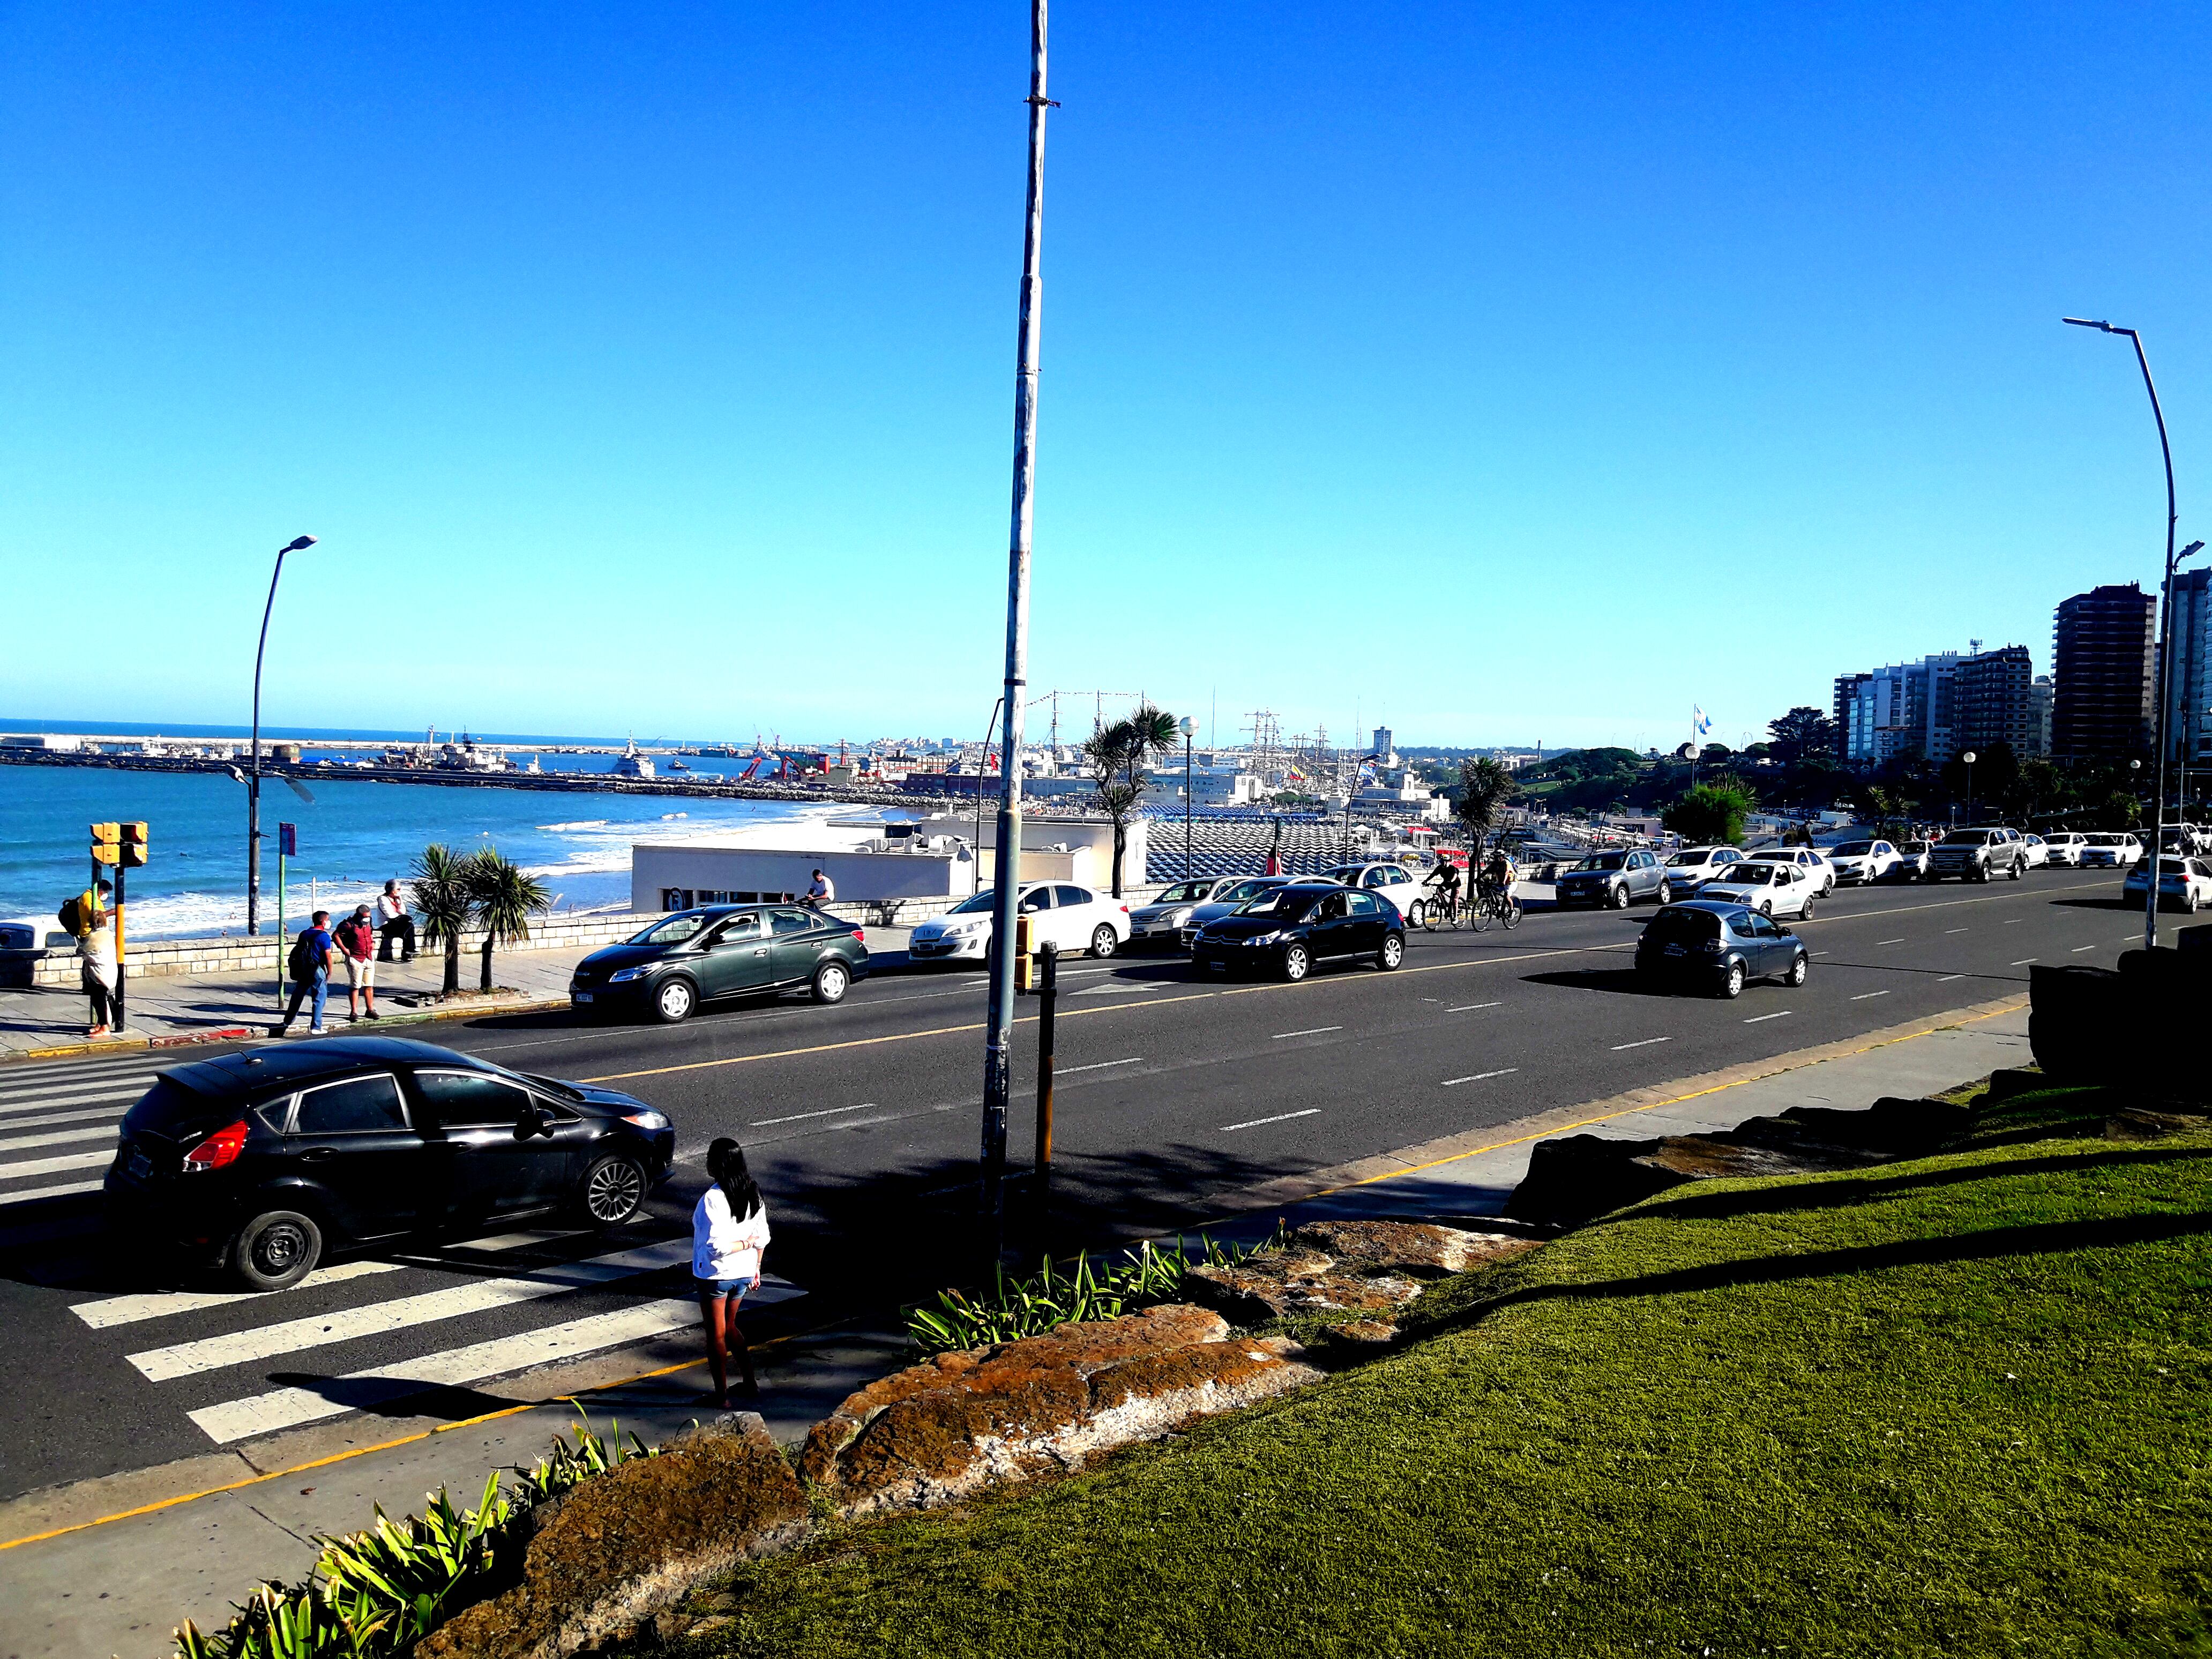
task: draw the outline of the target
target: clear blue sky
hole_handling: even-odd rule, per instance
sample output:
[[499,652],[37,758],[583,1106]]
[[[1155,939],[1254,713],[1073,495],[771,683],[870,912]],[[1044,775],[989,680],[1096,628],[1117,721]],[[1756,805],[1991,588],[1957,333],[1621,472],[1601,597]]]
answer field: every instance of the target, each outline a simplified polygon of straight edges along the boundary
[[[1407,740],[1673,743],[1700,701],[1731,743],[1794,702],[1826,703],[1834,672],[1981,640],[2047,652],[2054,603],[2094,582],[2155,578],[2162,529],[2155,439],[2125,343],[2060,326],[2061,313],[2108,315],[2146,331],[2174,435],[2185,535],[2211,532],[2212,21],[2184,4],[1916,8],[1230,5],[1142,9],[1067,2],[1054,16],[1032,684],[1146,690],[1176,711],[1278,709],[1289,732],[1388,719]],[[302,529],[325,539],[287,571],[264,708],[276,724],[821,737],[978,731],[999,678],[1028,34],[1022,7],[151,7],[17,2],[0,11],[1,713],[142,722],[244,720],[254,629],[273,549]]]

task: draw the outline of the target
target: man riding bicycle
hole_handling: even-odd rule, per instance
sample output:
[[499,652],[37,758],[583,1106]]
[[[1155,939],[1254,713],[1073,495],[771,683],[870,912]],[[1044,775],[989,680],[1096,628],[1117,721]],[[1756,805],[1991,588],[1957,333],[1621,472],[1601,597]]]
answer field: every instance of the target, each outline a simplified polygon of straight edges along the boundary
[[1502,846],[1493,849],[1483,870],[1481,883],[1485,895],[1493,894],[1502,896],[1510,893],[1516,872],[1512,860]]
[[1442,907],[1446,915],[1453,914],[1456,909],[1462,883],[1461,873],[1456,865],[1448,858],[1440,858],[1437,866],[1425,879],[1425,884],[1432,886],[1437,890],[1434,903]]

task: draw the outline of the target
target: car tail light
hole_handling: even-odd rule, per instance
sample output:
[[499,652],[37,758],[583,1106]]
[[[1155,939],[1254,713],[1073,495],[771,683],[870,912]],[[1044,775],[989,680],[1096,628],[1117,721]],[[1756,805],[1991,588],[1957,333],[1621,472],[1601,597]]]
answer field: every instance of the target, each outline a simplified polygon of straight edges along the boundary
[[866,937],[865,929],[856,926],[852,931],[852,936],[856,942],[865,944]]
[[1120,907],[1121,912],[1125,916],[1130,914],[1129,907],[1125,903]]
[[248,1126],[243,1120],[216,1132],[192,1149],[184,1158],[183,1168],[186,1172],[211,1170],[228,1165],[240,1157],[248,1132]]

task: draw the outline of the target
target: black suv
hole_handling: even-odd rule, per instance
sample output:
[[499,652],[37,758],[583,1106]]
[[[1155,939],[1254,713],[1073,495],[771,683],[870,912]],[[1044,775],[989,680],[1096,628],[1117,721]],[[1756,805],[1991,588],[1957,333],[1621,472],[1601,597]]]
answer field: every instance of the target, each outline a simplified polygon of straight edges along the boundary
[[1809,954],[1801,938],[1770,917],[1738,904],[1694,900],[1668,905],[1653,915],[1639,939],[1635,960],[1638,974],[1655,980],[1695,985],[1728,1000],[1739,996],[1749,977],[1777,976],[1791,988],[1804,985],[1809,975]]
[[818,1003],[836,1004],[870,969],[863,928],[805,905],[710,906],[675,913],[642,930],[623,944],[593,951],[575,967],[570,986],[571,1005],[580,1012],[611,1012],[642,1010],[671,1024],[685,1019],[705,1000],[720,997],[765,994],[805,986]]
[[589,1225],[627,1223],[670,1171],[676,1133],[665,1115],[629,1095],[516,1073],[428,1043],[384,1038],[345,1038],[273,1047],[183,1066],[165,1073],[125,1115],[104,1188],[111,1227],[139,1243],[155,1239],[223,1266],[252,1290],[282,1290],[304,1279],[331,1247],[482,1224],[541,1211],[568,1210]]
[[1303,981],[1322,959],[1366,957],[1385,971],[1397,969],[1403,960],[1405,940],[1402,921],[1395,907],[1376,893],[1310,880],[1291,884],[1260,896],[1233,914],[1206,922],[1195,935],[1192,947],[1194,966],[1200,975],[1270,969],[1287,981]]

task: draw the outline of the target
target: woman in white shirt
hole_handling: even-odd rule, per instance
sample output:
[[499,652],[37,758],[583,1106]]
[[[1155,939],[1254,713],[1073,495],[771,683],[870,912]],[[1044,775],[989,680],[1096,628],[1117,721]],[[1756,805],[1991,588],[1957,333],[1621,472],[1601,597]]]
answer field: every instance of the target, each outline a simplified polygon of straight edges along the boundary
[[705,1162],[713,1182],[695,1206],[693,1273],[705,1325],[714,1387],[709,1403],[722,1408],[729,1404],[727,1372],[729,1351],[734,1347],[743,1370],[744,1393],[757,1394],[757,1385],[747,1344],[736,1320],[743,1297],[759,1284],[763,1253],[771,1238],[764,1203],[738,1141],[726,1137],[712,1141]]

